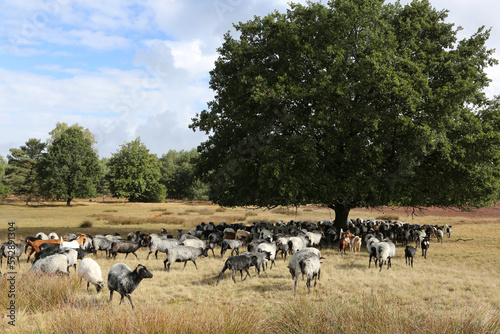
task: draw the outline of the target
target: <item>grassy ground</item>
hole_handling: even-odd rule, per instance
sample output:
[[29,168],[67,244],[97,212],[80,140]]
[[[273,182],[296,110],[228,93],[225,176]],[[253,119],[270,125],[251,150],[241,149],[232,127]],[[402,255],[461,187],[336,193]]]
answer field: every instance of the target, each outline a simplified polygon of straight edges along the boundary
[[[85,284],[79,282],[72,268],[70,277],[33,277],[27,273],[26,255],[22,256],[21,268],[16,268],[15,299],[7,296],[11,284],[3,278],[0,285],[0,302],[7,307],[12,299],[16,304],[16,327],[8,326],[9,318],[3,315],[0,324],[0,332],[32,333],[261,333],[500,333],[500,218],[448,217],[442,215],[413,217],[402,214],[389,213],[395,218],[409,222],[453,225],[452,237],[439,244],[433,238],[426,261],[420,255],[416,257],[413,269],[405,265],[402,246],[398,245],[391,270],[369,269],[366,249],[361,254],[340,256],[335,250],[321,250],[326,259],[322,263],[321,279],[309,296],[304,281],[299,281],[297,295],[293,296],[293,283],[287,268],[287,261],[279,260],[276,267],[257,277],[233,283],[228,271],[217,287],[216,280],[227,256],[221,260],[220,252],[198,260],[198,271],[191,262],[183,269],[180,263],[173,264],[169,273],[163,270],[164,254],[146,261],[147,249],[139,249],[138,260],[132,255],[125,260],[122,254],[112,261],[99,254],[97,259],[106,281],[108,269],[115,263],[124,262],[132,268],[140,263],[146,265],[155,277],[143,281],[132,295],[136,310],[132,311],[127,300],[120,306],[118,295],[109,303],[109,289],[97,294],[94,287],[87,293]],[[17,238],[41,232],[64,234],[69,232],[100,233],[157,232],[163,227],[175,235],[178,229],[187,230],[202,222],[243,221],[247,223],[260,220],[317,220],[334,218],[329,210],[310,206],[293,210],[279,209],[275,210],[227,209],[204,203],[176,203],[154,204],[82,202],[69,207],[55,203],[30,207],[20,204],[5,204],[0,206],[0,241],[7,240],[8,222],[15,222]],[[373,218],[388,215],[382,212],[361,210],[352,212],[350,217]],[[6,273],[5,261],[1,272]],[[464,242],[456,239],[473,239]]]

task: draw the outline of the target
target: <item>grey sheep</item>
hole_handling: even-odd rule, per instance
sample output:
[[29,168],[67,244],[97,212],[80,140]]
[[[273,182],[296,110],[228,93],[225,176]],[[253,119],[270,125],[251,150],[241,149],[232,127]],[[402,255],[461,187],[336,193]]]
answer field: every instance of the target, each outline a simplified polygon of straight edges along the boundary
[[140,264],[133,271],[126,265],[122,263],[117,263],[110,268],[108,275],[108,280],[107,284],[110,291],[110,298],[109,302],[112,301],[114,290],[121,294],[120,305],[122,302],[124,297],[127,297],[130,302],[133,310],[135,307],[130,296],[130,295],[137,287],[141,281],[145,278],[152,278],[153,274],[144,266]]
[[2,266],[3,258],[3,257],[10,258],[17,258],[18,265],[20,266],[20,262],[19,258],[23,253],[25,249],[27,244],[27,240],[23,240],[18,243],[17,244],[13,242],[6,242],[1,244],[0,249],[1,254],[0,255],[0,267]]
[[315,252],[306,250],[306,252],[302,251],[296,252],[290,259],[288,267],[291,274],[294,279],[294,294],[296,294],[296,290],[298,281],[299,274],[301,273],[307,277],[306,285],[308,289],[308,293],[310,293],[310,285],[311,279],[315,279],[314,287],[317,283],[320,278],[321,268],[321,261],[322,257]]
[[152,238],[149,246],[150,250],[147,256],[147,260],[148,260],[150,255],[154,252],[155,254],[156,259],[158,259],[158,255],[157,257],[158,252],[160,252],[167,253],[168,249],[179,246],[179,241],[175,239],[167,238]]
[[377,259],[379,263],[380,271],[382,270],[383,263],[387,262],[387,269],[388,269],[392,266],[391,264],[391,260],[395,255],[395,245],[391,242],[383,241],[385,242],[381,242],[376,245],[376,249]]
[[80,279],[84,278],[87,282],[87,292],[91,283],[95,286],[98,293],[104,288],[104,282],[102,278],[102,273],[100,267],[97,262],[90,258],[86,258],[79,262],[78,269],[78,275]]
[[245,252],[240,255],[251,256],[256,256],[257,258],[257,264],[255,265],[258,276],[260,277],[260,270],[265,271],[265,267],[267,267],[267,263],[270,259],[271,254],[268,252],[261,251],[263,252]]
[[95,236],[92,240],[93,246],[96,252],[96,258],[97,256],[97,251],[100,250],[104,250],[106,253],[106,257],[108,254],[108,252],[109,250],[110,252],[113,241],[112,241],[107,238],[106,238],[103,236],[97,237],[99,236]]
[[277,251],[277,247],[275,243],[267,242],[266,242],[259,244],[256,249],[257,251],[258,252],[264,252],[269,253],[271,264],[270,268],[271,270],[274,264],[275,266],[275,259]]
[[[252,266],[257,266],[258,260],[257,256],[253,255],[239,255],[235,256],[230,256],[226,261],[218,277],[216,285],[218,285],[225,271],[228,269],[232,270],[232,279],[236,284],[235,276],[237,271],[240,271],[242,281],[246,280],[248,276],[252,277],[248,270]],[[243,274],[242,273],[244,269],[247,274],[243,280]]]
[[110,251],[113,258],[114,260],[116,257],[118,252],[119,253],[126,253],[125,260],[130,252],[131,253],[136,256],[137,260],[138,259],[137,255],[135,252],[143,245],[143,241],[141,240],[133,241],[123,240],[113,241]]
[[63,273],[69,276],[68,267],[68,259],[65,255],[61,254],[55,254],[42,259],[41,259],[34,263],[30,269],[30,272],[40,272],[46,274],[59,274]]
[[172,263],[179,262],[184,262],[184,268],[186,267],[187,261],[192,261],[197,269],[196,259],[200,256],[208,256],[207,249],[180,245],[180,246],[175,247],[168,249],[167,253],[167,257],[164,261],[164,267],[168,272]]
[[231,257],[235,251],[238,256],[239,254],[239,248],[241,248],[243,244],[243,241],[241,240],[224,239],[221,244],[221,257],[223,257],[226,251],[226,250],[231,249]]

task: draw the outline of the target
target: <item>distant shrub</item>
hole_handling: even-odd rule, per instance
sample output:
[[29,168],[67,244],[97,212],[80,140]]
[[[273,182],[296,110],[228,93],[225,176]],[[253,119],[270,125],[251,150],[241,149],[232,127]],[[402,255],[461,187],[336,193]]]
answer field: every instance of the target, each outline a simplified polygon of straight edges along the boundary
[[82,228],[89,228],[93,227],[93,222],[88,220],[85,220],[85,221],[81,223],[79,227]]

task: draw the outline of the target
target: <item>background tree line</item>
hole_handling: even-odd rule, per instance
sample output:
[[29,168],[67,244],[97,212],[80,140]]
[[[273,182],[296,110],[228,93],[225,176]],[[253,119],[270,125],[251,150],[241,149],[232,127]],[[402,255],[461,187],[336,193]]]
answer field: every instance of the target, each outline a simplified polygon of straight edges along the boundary
[[142,202],[163,202],[167,197],[177,199],[204,200],[208,199],[208,187],[195,176],[194,171],[195,162],[198,156],[196,149],[189,151],[170,151],[159,158],[150,152],[140,138],[124,144],[109,158],[99,158],[94,146],[95,138],[90,131],[76,124],[69,126],[65,123],[58,123],[46,142],[32,138],[19,148],[12,148],[6,158],[0,156],[0,196],[4,198],[12,194],[18,196],[28,203],[34,200],[44,199],[65,200],[68,206],[74,198],[114,197],[127,198],[131,201]]

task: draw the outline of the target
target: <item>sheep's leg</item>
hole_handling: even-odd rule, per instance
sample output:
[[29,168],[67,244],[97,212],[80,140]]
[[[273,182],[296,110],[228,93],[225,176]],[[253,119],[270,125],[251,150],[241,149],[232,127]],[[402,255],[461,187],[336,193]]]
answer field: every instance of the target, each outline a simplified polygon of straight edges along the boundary
[[[225,265],[222,270],[220,274],[219,275],[216,285],[218,285],[220,280],[222,277],[227,268],[227,266]],[[234,277],[233,278],[234,280]]]
[[[135,307],[129,294],[124,295],[127,297],[131,305],[133,310],[135,309]],[[122,298],[123,300],[123,295]]]
[[155,253],[155,258],[158,259],[158,250],[156,250]]
[[309,276],[307,279],[306,285],[308,290],[308,294],[310,294],[310,282],[311,278]]
[[88,293],[89,289],[90,282],[87,282],[87,291]]
[[111,302],[113,297],[113,292],[115,291],[110,289],[110,298],[109,302]]
[[146,260],[148,260],[151,253],[152,255],[152,252],[150,251],[147,256]]
[[134,252],[132,252],[133,256],[134,254],[137,260],[138,260],[138,257],[136,253]]
[[[196,260],[191,260],[194,264],[196,269],[198,270],[197,265],[195,261]],[[187,262],[186,261],[186,263],[187,263]]]
[[233,270],[232,273],[232,278],[234,282],[235,284],[236,282],[235,278],[236,272],[236,270]]
[[294,291],[294,295],[296,295],[296,291],[298,280],[298,275],[295,275]]
[[244,280],[243,278],[243,281],[246,280],[246,279],[249,275],[251,279],[252,277],[249,272],[248,269],[245,268],[244,270],[246,271],[247,275],[246,275]]

